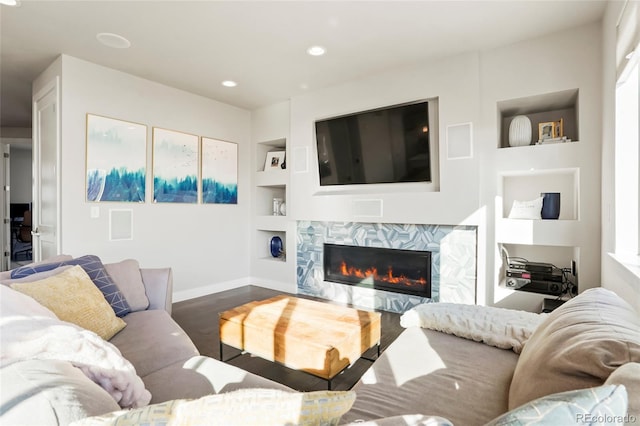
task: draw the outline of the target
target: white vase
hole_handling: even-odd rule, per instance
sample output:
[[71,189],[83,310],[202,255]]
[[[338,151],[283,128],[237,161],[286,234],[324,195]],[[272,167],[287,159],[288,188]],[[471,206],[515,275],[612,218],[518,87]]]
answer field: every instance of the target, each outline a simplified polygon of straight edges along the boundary
[[509,129],[509,145],[513,147],[531,145],[532,127],[530,119],[526,116],[520,115],[513,118],[510,124]]

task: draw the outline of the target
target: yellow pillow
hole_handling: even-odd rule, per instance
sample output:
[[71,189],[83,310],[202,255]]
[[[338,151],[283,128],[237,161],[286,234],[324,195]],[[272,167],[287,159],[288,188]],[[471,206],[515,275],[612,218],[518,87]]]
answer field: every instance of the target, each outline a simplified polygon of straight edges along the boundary
[[154,425],[177,426],[187,425],[220,426],[279,426],[286,425],[309,426],[333,426],[338,424],[342,415],[351,408],[357,395],[352,391],[329,391],[291,392],[273,389],[247,388],[226,393],[210,395],[193,400],[173,400],[127,411],[118,411],[95,417],[90,417],[74,422],[71,426],[99,426],[116,425],[121,426]]
[[125,327],[126,323],[116,316],[112,308],[81,266],[75,266],[56,275],[37,281],[25,283],[11,283],[12,288],[31,297],[41,304],[49,309],[61,320],[69,322],[94,332],[107,341]]

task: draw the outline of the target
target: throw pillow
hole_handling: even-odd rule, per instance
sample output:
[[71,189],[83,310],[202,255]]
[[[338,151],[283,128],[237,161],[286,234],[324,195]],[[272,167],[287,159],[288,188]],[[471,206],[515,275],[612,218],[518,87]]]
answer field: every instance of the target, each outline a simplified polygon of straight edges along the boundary
[[41,272],[36,273],[22,278],[10,279],[12,278],[1,280],[0,284],[6,285],[10,285],[14,283],[21,282],[29,282],[38,281],[51,276],[56,275],[73,266],[70,265],[66,265],[57,268]]
[[94,426],[110,424],[127,425],[147,424],[152,425],[203,425],[212,426],[255,425],[267,426],[286,425],[330,426],[338,424],[340,417],[350,409],[355,399],[355,391],[333,391],[291,392],[272,389],[243,389],[237,391],[207,396],[194,400],[174,400],[124,412],[120,411],[103,416],[88,418],[72,424],[76,426]]
[[484,426],[553,425],[587,424],[610,425],[617,425],[622,424],[627,413],[628,396],[624,386],[618,385],[608,385],[592,388],[563,392],[546,396],[527,403],[489,422]]
[[605,385],[610,385],[614,384],[619,385],[624,385],[627,391],[629,404],[628,409],[628,415],[632,416],[636,419],[640,419],[640,363],[634,362],[629,362],[617,368],[609,377],[605,382]]
[[117,263],[105,264],[104,266],[107,272],[122,293],[133,312],[145,310],[149,307],[149,300],[146,295],[145,289],[140,270],[139,263],[133,259],[127,259]]
[[2,318],[14,317],[17,316],[36,317],[57,318],[53,312],[32,298],[5,285],[0,285],[0,313]]
[[509,390],[509,410],[543,396],[564,391],[601,386],[615,369],[628,362],[640,362],[640,318],[633,308],[613,292],[603,288],[594,288],[585,291],[550,313],[526,343],[517,363]]
[[537,199],[526,201],[522,201],[514,200],[511,210],[509,214],[508,218],[513,219],[541,219],[541,213],[543,201],[542,197],[535,198]]
[[60,320],[73,323],[83,328],[93,331],[105,340],[108,340],[125,327],[126,323],[116,316],[102,294],[95,286],[83,268],[79,266],[75,266],[61,273],[42,280],[28,283],[15,283],[10,285],[13,289],[30,296],[42,305],[51,310]]
[[107,272],[99,257],[94,255],[87,255],[78,258],[42,264],[30,264],[13,270],[11,274],[12,279],[22,278],[35,273],[51,270],[64,265],[79,265],[84,269],[94,283],[100,290],[113,309],[115,314],[120,317],[124,316],[131,311],[127,301],[122,294]]

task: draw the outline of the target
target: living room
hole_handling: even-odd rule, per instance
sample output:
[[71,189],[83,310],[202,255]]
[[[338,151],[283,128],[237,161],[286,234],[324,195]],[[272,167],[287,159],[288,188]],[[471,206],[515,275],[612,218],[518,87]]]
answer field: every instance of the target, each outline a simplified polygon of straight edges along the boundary
[[[630,283],[628,269],[608,254],[613,251],[612,221],[604,220],[613,208],[612,165],[611,109],[612,97],[601,85],[615,76],[609,76],[611,24],[604,20],[501,47],[442,57],[303,94],[251,112],[62,54],[34,83],[34,94],[55,75],[60,76],[62,115],[61,178],[59,248],[66,254],[98,253],[108,260],[134,256],[148,266],[172,265],[176,278],[175,297],[178,301],[252,283],[296,293],[296,263],[293,255],[282,265],[264,261],[269,238],[286,230],[285,247],[289,254],[296,252],[296,223],[302,221],[477,226],[476,272],[473,281],[476,303],[536,310],[542,297],[503,288],[504,270],[499,244],[510,240],[502,238],[510,201],[549,189],[530,186],[520,194],[503,193],[512,175],[531,169],[552,171],[550,181],[567,180],[576,187],[574,194],[566,194],[564,209],[573,213],[540,232],[548,236],[533,244],[535,237],[522,237],[507,245],[536,261],[549,261],[565,268],[576,262],[580,291],[597,285],[612,286],[637,304],[638,286]],[[238,201],[237,205],[102,204],[85,202],[85,125],[87,113],[91,113],[238,143]],[[360,186],[352,190],[324,191],[318,184],[313,123],[318,119],[425,99],[438,99],[435,144],[434,183],[428,187],[402,184]],[[578,142],[504,150],[501,105],[564,92],[577,91]],[[289,170],[286,188],[287,219],[272,232],[260,231],[264,208],[269,209],[271,201],[260,198],[255,170],[262,170],[264,150],[260,142],[285,140]],[[469,123],[473,133],[471,155],[461,159],[447,159],[446,142],[449,127]],[[125,241],[109,241],[109,211],[121,207],[131,211],[133,238]],[[375,213],[356,211],[361,200],[378,202]],[[543,73],[535,58],[547,56],[563,59],[544,63]],[[617,1],[609,4],[605,18],[616,14]],[[514,232],[532,234],[528,224]],[[147,143],[148,163],[152,156],[152,146]]]
[[[640,279],[637,257],[625,255],[619,244],[621,207],[632,203],[623,191],[639,183],[620,180],[616,152],[616,85],[619,62],[616,31],[625,2],[608,1],[596,20],[480,50],[472,48],[415,62],[310,90],[257,108],[243,108],[61,52],[33,82],[33,96],[57,92],[59,147],[43,153],[53,159],[59,232],[46,252],[75,256],[96,255],[106,264],[135,258],[142,269],[171,268],[172,302],[179,303],[232,290],[258,287],[356,305],[362,308],[403,312],[424,302],[423,298],[355,290],[325,281],[318,261],[322,243],[349,241],[365,246],[427,247],[433,253],[432,290],[436,288],[439,301],[538,313],[548,294],[515,290],[505,285],[505,254],[538,262],[548,262],[569,270],[579,293],[603,286],[640,312]],[[430,101],[431,181],[324,188],[319,181],[319,156],[314,128],[318,120],[425,100]],[[153,128],[167,129],[238,144],[238,198],[235,204],[169,203],[153,202]],[[87,202],[87,113],[114,118],[146,126],[147,197],[143,203]],[[509,122],[517,115],[542,113],[564,119],[570,142],[538,145],[538,122],[534,122],[530,146],[510,146],[507,138]],[[510,219],[511,204],[536,198],[543,192],[561,192],[562,206],[559,220]],[[267,152],[286,151],[286,168],[273,173],[264,170]],[[272,237],[281,237],[284,255],[270,252]],[[281,198],[286,205],[279,215],[272,215],[272,198]],[[11,129],[2,128],[3,144]],[[517,358],[504,356],[505,362],[515,364]],[[2,6],[3,20],[10,15]]]

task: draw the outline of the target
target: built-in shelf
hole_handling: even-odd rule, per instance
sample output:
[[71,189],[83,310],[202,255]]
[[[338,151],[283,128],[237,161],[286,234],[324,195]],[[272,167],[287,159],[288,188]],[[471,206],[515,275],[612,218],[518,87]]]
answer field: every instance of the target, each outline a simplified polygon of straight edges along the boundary
[[[579,142],[580,137],[578,116],[579,108],[578,88],[497,102],[498,118],[498,136],[495,166],[498,182],[495,203],[495,239],[503,261],[496,273],[496,282],[503,290],[508,264],[506,257],[526,259],[531,262],[549,263],[561,268],[569,268],[574,260],[579,270],[581,246],[584,242],[585,224],[581,220],[581,171],[591,153],[587,144]],[[532,201],[547,192],[560,193],[560,215],[558,219],[510,219],[509,214],[515,201]],[[531,120],[532,136],[530,145],[511,147],[509,143],[509,127],[513,118],[523,114]],[[562,118],[562,132],[571,142],[538,144],[540,123],[559,122]]]
[[540,197],[543,192],[557,192],[561,194],[560,202],[561,206],[559,219],[564,221],[579,220],[579,168],[563,168],[561,169],[534,169],[514,170],[500,173],[499,190],[498,198],[499,202],[498,208],[499,218],[508,218],[514,201],[527,201]]
[[503,243],[530,245],[567,246],[574,246],[579,244],[581,224],[576,220],[540,220],[506,219],[503,218],[496,221],[496,240]]
[[286,231],[288,225],[287,220],[287,216],[281,215],[282,216],[268,215],[260,215],[256,217],[256,229],[260,230],[271,231]]
[[563,91],[508,100],[498,102],[499,122],[499,133],[498,148],[512,148],[509,143],[509,127],[514,117],[521,115],[527,116],[531,120],[532,132],[531,145],[542,148],[549,145],[535,145],[539,138],[539,123],[554,122],[562,120],[563,135],[574,142],[579,140],[578,111],[578,88]]

